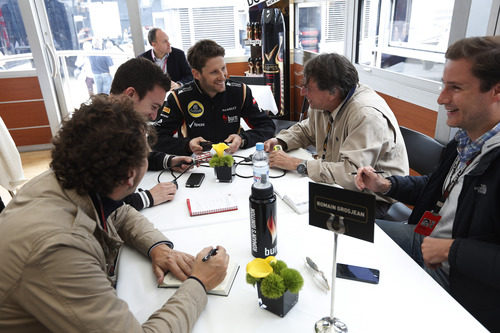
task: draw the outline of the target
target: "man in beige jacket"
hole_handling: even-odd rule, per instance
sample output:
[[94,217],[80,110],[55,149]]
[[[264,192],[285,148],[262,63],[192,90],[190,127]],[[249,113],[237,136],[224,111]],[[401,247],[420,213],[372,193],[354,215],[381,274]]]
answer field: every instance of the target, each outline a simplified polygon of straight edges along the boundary
[[[343,56],[333,53],[319,55],[307,62],[304,69],[305,84],[301,92],[308,99],[310,106],[308,118],[286,130],[281,131],[276,137],[265,142],[265,148],[270,154],[270,166],[290,170],[296,170],[317,182],[335,183],[347,189],[356,190],[353,173],[361,166],[373,165],[375,169],[383,171],[385,176],[396,175],[408,175],[409,167],[405,145],[396,118],[385,101],[370,88],[359,83],[358,74],[354,66]],[[284,152],[310,145],[315,146],[318,155],[316,159],[302,160],[289,155]],[[377,195],[376,218],[382,218],[391,203],[390,199]],[[281,144],[285,151],[272,151],[275,144]]]
[[[220,246],[212,261],[202,262],[202,258],[211,248],[205,248],[194,258],[188,254],[173,250],[173,244],[135,209],[120,200],[134,191],[146,171],[149,148],[146,138],[148,127],[143,117],[133,109],[133,103],[129,97],[116,98],[95,96],[88,105],[82,105],[64,125],[53,141],[52,161],[50,170],[33,179],[22,188],[0,215],[0,332],[189,332],[207,302],[206,291],[218,285],[225,277],[228,259],[225,249]],[[154,273],[160,282],[169,270],[184,282],[174,295],[142,325],[131,314],[126,303],[118,298],[114,289],[116,260],[119,249],[124,242],[151,258]]]

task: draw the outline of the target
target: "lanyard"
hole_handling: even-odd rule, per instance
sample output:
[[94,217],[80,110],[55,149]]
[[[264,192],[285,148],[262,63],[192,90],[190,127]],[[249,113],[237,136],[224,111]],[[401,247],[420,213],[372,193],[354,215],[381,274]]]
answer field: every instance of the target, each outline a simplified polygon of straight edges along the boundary
[[[330,115],[329,120],[327,128],[327,135],[324,141],[323,145],[323,149],[322,160],[325,160],[327,149],[327,145],[329,141],[331,133],[331,129],[333,124],[333,118],[330,113]],[[351,98],[355,91],[355,87],[353,87],[349,92],[346,98],[337,113],[337,115],[340,114],[348,101]]]
[[107,220],[105,216],[104,211],[103,205],[99,194],[97,194],[97,199],[98,199],[101,216],[100,215],[102,225],[104,230],[106,233],[108,232],[107,227]]
[[451,192],[454,187],[458,182],[459,178],[464,174],[467,168],[479,154],[475,154],[471,159],[467,161],[465,165],[456,172],[460,162],[458,155],[451,169],[450,177],[451,177],[450,181],[443,192],[439,200],[437,201],[433,210],[433,213],[437,215],[444,204],[444,203],[449,196]]

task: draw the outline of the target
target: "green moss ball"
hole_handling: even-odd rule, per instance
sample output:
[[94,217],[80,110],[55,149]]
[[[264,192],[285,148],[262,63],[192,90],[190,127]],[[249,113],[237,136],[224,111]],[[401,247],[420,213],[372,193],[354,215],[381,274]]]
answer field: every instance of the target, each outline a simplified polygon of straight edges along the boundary
[[266,298],[274,299],[278,298],[282,296],[286,290],[285,284],[282,277],[279,275],[274,273],[270,273],[267,277],[263,279],[260,285],[260,289],[263,296],[268,297]]
[[283,279],[285,287],[291,292],[294,293],[298,293],[302,287],[304,282],[304,281],[301,275],[297,270],[289,268],[284,268],[281,272],[281,274],[280,274]]
[[280,275],[282,270],[286,268],[287,268],[287,264],[284,261],[278,260],[274,263],[271,263],[271,267],[273,268],[273,272],[279,275]]

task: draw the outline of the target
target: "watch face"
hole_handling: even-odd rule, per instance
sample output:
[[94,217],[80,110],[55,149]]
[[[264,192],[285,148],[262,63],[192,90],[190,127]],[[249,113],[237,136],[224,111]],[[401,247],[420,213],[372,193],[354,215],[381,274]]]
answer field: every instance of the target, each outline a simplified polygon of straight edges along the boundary
[[303,163],[302,163],[298,165],[297,168],[297,172],[300,174],[305,174],[306,172],[306,165]]

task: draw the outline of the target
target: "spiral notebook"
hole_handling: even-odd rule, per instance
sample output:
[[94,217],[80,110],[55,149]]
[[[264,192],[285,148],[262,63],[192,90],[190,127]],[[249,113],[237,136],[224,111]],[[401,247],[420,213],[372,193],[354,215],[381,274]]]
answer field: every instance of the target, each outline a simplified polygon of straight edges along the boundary
[[218,213],[222,212],[233,211],[238,209],[235,199],[229,194],[225,194],[223,195],[217,195],[209,197],[202,197],[190,199],[186,199],[189,212],[190,216],[195,216]]

